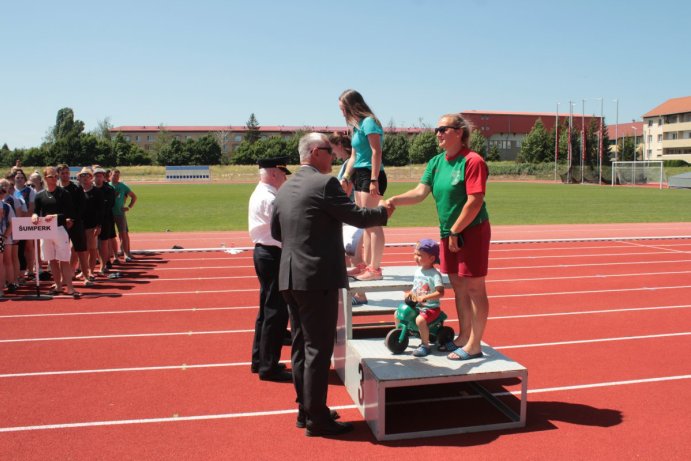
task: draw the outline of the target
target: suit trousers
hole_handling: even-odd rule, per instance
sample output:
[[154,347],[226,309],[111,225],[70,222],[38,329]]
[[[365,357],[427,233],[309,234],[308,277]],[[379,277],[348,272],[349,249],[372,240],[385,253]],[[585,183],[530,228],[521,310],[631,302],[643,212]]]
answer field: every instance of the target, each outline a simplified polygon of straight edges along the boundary
[[287,306],[278,289],[278,275],[280,263],[281,251],[280,247],[256,244],[253,255],[255,270],[260,283],[260,293],[259,308],[255,324],[255,332],[252,350],[252,368],[257,370],[260,376],[266,377],[276,373],[289,316]]
[[331,423],[330,411],[327,405],[328,379],[334,345],[338,312],[338,288],[328,290],[287,290],[282,292],[288,304],[293,338],[291,359],[294,385],[296,390],[298,405],[305,411],[310,422],[315,426],[323,426]]

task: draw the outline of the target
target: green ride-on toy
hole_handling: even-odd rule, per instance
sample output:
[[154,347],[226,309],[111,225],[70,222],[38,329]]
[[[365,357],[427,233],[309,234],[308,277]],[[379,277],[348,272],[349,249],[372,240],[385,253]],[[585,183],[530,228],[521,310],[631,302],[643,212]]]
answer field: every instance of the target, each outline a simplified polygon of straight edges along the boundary
[[[419,332],[416,322],[416,318],[419,314],[419,306],[413,296],[408,295],[402,303],[398,307],[395,314],[396,320],[396,328],[390,331],[386,336],[385,343],[388,349],[395,354],[400,354],[408,347],[410,334],[419,337]],[[451,327],[443,325],[448,316],[442,311],[438,317],[433,322],[429,324],[430,338],[430,343],[435,343],[443,345],[454,339],[455,332]]]

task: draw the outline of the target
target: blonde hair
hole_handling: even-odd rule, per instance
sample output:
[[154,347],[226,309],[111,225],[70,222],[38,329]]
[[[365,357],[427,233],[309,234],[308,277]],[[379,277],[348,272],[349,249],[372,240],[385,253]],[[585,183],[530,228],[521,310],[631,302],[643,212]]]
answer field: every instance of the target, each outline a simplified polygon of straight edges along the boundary
[[469,146],[470,135],[473,129],[472,124],[468,121],[459,113],[453,113],[449,114],[446,114],[441,117],[442,119],[447,118],[453,120],[453,127],[457,129],[462,129],[461,141],[464,147],[468,148]]
[[342,104],[345,111],[345,116],[347,124],[353,127],[357,127],[362,119],[369,117],[373,118],[376,123],[381,127],[383,126],[366,103],[362,95],[355,90],[349,89],[343,92],[339,97],[339,100]]

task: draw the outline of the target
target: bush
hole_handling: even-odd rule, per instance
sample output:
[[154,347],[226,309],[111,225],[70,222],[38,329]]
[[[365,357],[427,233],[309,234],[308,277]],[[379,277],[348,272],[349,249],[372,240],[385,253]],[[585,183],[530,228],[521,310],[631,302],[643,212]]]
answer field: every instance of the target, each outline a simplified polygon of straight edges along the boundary
[[663,160],[663,166],[666,167],[685,167],[689,166],[689,163],[683,160],[679,159],[677,160]]

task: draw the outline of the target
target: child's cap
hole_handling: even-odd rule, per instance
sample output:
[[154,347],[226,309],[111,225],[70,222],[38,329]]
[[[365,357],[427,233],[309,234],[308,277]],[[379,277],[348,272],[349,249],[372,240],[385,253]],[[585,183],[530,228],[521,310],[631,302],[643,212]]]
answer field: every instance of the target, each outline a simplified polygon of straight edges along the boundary
[[439,256],[439,243],[431,239],[423,239],[418,242],[416,248],[418,250],[426,253],[435,257],[435,263],[440,263]]

